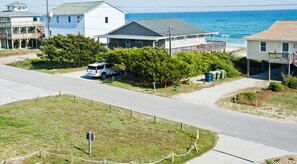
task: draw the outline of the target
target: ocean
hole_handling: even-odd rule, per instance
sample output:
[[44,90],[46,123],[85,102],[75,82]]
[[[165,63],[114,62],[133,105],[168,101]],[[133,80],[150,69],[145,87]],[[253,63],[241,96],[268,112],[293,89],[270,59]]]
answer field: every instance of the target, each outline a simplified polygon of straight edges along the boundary
[[191,12],[151,13],[130,13],[126,15],[126,20],[129,21],[143,19],[173,18],[177,18],[182,20],[205,31],[210,32],[219,32],[219,34],[215,36],[214,40],[226,41],[228,45],[237,46],[245,46],[245,41],[243,37],[265,30],[271,26],[276,20],[297,20],[297,10],[264,10],[262,11],[232,11],[210,12]]

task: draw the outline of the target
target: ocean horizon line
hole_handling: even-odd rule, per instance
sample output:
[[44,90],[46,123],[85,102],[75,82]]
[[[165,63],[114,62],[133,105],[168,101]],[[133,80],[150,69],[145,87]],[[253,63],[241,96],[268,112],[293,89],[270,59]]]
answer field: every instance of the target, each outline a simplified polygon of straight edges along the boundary
[[251,9],[253,10],[225,10],[209,11],[177,11],[161,12],[157,11],[149,12],[127,12],[126,14],[155,14],[164,14],[169,13],[167,14],[178,13],[216,13],[220,12],[224,13],[231,12],[251,12],[255,11],[253,12],[269,11],[286,11],[291,10],[289,11],[296,10],[297,10],[297,9],[265,9],[257,10]]

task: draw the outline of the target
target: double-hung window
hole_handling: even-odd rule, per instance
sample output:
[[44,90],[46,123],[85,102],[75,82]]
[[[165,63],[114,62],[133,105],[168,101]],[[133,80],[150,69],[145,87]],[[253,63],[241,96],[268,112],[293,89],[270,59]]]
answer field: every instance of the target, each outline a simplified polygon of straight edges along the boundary
[[267,48],[267,46],[266,42],[261,41],[260,44],[260,52],[266,52]]

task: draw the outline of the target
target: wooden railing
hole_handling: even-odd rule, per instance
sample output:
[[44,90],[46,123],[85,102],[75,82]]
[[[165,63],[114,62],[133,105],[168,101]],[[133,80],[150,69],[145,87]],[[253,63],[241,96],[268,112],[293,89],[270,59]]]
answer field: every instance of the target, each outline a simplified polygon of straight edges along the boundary
[[293,61],[293,54],[291,54],[287,52],[270,52],[268,53],[269,61],[270,63],[274,63],[287,64],[291,64]]
[[44,22],[40,21],[24,21],[22,22],[12,22],[0,23],[0,27],[16,27],[31,26],[44,26]]
[[207,41],[207,43],[199,45],[198,48],[199,50],[204,51],[223,51],[226,47],[226,42],[220,41]]

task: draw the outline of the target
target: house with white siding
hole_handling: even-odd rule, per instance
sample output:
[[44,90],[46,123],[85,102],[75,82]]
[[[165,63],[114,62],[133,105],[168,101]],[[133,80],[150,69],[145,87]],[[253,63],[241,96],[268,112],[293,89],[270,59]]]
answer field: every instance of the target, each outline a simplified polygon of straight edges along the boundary
[[249,75],[250,66],[249,61],[250,59],[266,61],[269,65],[269,79],[271,79],[270,71],[271,67],[271,64],[280,64],[282,67],[282,72],[286,72],[289,76],[291,72],[291,65],[297,66],[297,21],[289,20],[290,21],[283,20],[279,20],[274,23],[271,27],[264,31],[245,37],[247,41],[247,61],[248,61],[247,65],[248,75]]
[[181,51],[192,51],[196,50],[205,51],[223,51],[226,47],[226,43],[217,41],[218,42],[213,41],[212,39],[208,41],[206,40],[206,36],[212,37],[218,33],[216,32],[207,32],[203,30],[193,26],[183,21],[178,19],[173,18],[171,19],[158,19],[136,20],[128,23],[104,35],[99,35],[98,38],[108,38],[108,47],[112,49],[117,48],[139,48],[144,46],[148,46],[159,47],[167,50],[169,54],[173,54],[177,53]]
[[[90,2],[65,3],[53,9],[50,13],[50,25],[49,23],[50,31],[50,36],[54,36],[59,34],[63,35],[70,34],[79,34],[83,35],[87,37],[94,37],[95,35],[99,35],[107,33],[125,24],[125,12],[118,8],[105,1],[93,1]],[[99,41],[104,41],[103,39]],[[45,35],[48,36],[48,34]]]
[[44,37],[44,23],[40,19],[41,15],[39,14],[28,11],[27,4],[19,2],[15,2],[6,5],[7,10],[0,12],[0,48],[8,49],[25,48],[38,48],[41,42],[42,37]]

